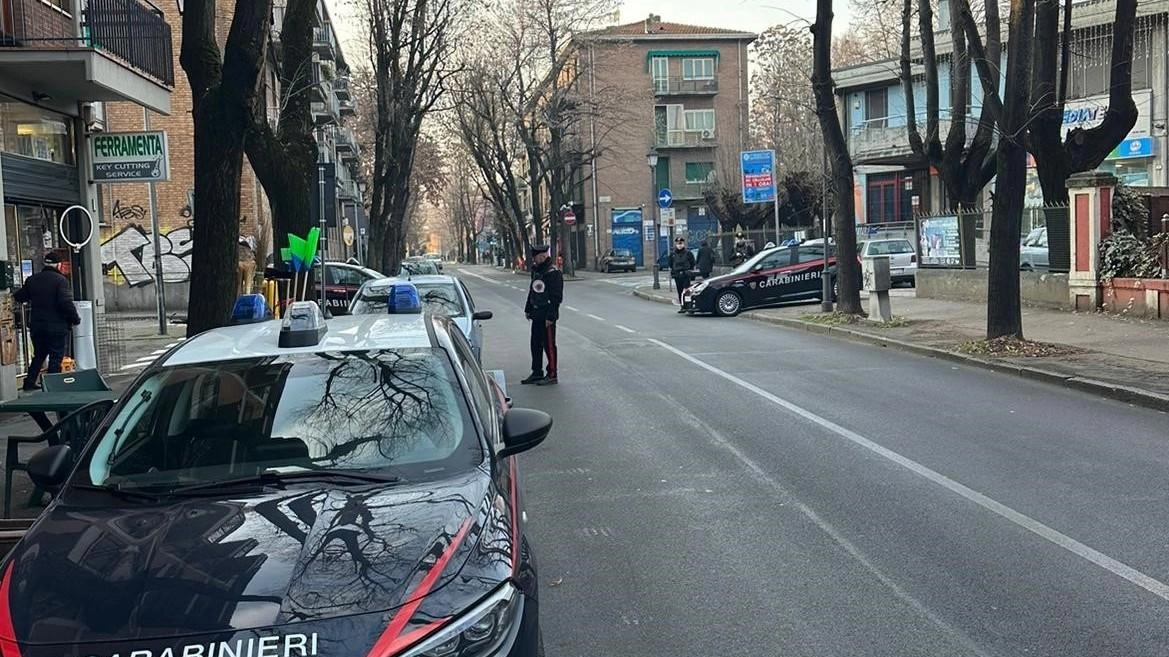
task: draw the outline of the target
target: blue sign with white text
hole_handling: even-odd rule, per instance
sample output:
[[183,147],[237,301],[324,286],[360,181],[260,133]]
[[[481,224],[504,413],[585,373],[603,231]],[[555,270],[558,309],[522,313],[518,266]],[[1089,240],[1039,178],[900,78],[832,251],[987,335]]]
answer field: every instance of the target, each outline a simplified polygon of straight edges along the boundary
[[769,150],[745,151],[741,153],[741,172],[743,196],[744,203],[749,204],[773,202],[776,198],[775,163],[774,151]]
[[1154,139],[1151,137],[1140,137],[1123,140],[1106,158],[1110,160],[1118,159],[1135,158],[1152,157],[1154,153]]

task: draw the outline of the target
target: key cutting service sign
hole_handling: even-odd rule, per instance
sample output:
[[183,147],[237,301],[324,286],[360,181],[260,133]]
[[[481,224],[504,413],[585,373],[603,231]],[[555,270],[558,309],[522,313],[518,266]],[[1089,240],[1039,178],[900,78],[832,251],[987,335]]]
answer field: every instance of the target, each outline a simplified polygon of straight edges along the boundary
[[162,131],[142,131],[140,132],[104,133],[93,134],[91,138],[91,180],[96,183],[145,182],[157,182],[170,180],[168,144],[166,133]]

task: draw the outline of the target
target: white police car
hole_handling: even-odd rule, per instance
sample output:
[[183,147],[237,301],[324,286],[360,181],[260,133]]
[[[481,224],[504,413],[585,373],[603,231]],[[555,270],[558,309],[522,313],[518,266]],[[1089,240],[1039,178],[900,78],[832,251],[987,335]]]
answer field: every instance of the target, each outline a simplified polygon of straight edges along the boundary
[[296,303],[283,320],[270,320],[259,296],[237,303],[237,325],[209,331],[182,342],[141,373],[83,447],[50,446],[30,459],[30,477],[56,494],[38,522],[0,564],[0,651],[7,657],[57,657],[64,655],[167,657],[271,655],[385,657],[542,655],[534,558],[525,534],[515,455],[543,441],[553,421],[539,410],[511,409],[502,387],[480,369],[463,334],[447,319],[424,312],[415,287],[395,283],[386,314],[324,319],[315,303]]
[[417,288],[427,311],[448,317],[458,326],[468,340],[477,359],[481,359],[483,340],[482,322],[493,317],[492,311],[476,309],[473,298],[463,282],[454,275],[413,275],[406,278],[383,278],[366,281],[357,291],[348,309],[348,314],[382,314],[386,312],[388,294],[395,284],[408,281]]

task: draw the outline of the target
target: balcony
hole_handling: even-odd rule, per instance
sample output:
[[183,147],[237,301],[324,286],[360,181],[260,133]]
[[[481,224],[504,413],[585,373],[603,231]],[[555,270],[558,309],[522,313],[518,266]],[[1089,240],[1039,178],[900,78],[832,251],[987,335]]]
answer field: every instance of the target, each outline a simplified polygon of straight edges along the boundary
[[[83,12],[78,0],[0,0],[0,68],[15,84],[60,101],[130,101],[164,114],[170,114],[170,95],[174,80],[171,28],[161,11],[149,3],[138,0],[89,0]],[[80,13],[79,32],[69,12]]]
[[340,101],[347,101],[351,100],[349,84],[349,78],[344,76],[338,76],[333,82],[333,90]]
[[359,149],[354,135],[351,129],[344,127],[340,127],[336,133],[336,150],[339,156],[344,160],[356,160],[359,154]]
[[349,179],[338,179],[338,198],[345,200],[356,201],[360,200],[359,189],[356,181]]
[[667,78],[657,78],[653,80],[654,93],[658,96],[680,96],[689,95],[706,96],[718,94],[718,79],[689,79],[671,76]]
[[656,137],[656,147],[660,149],[711,148],[717,146],[717,133],[713,130],[669,130],[664,132],[660,131]]
[[332,94],[328,94],[324,100],[311,102],[311,110],[314,120],[317,125],[325,125],[337,123],[340,117],[340,110],[336,97]]
[[704,191],[711,187],[711,183],[693,183],[688,182],[684,183],[672,184],[669,189],[670,189],[674,199],[678,201],[700,200],[704,198]]
[[328,97],[333,95],[332,84],[326,80],[321,79],[313,84],[309,85],[310,99],[313,102],[318,102],[325,101]]
[[339,109],[341,116],[348,117],[356,116],[357,113],[355,104],[350,100],[339,100]]
[[[856,164],[903,164],[907,161],[916,158],[909,143],[909,135],[904,117],[890,117],[867,121],[851,129],[848,136],[848,146],[850,154]],[[952,123],[947,117],[939,120],[939,137],[944,141]],[[968,140],[978,128],[977,115],[966,119]],[[923,117],[919,117],[918,130],[924,133],[926,128]]]
[[331,60],[336,58],[336,46],[332,30],[327,23],[325,26],[313,28],[313,50],[323,59]]

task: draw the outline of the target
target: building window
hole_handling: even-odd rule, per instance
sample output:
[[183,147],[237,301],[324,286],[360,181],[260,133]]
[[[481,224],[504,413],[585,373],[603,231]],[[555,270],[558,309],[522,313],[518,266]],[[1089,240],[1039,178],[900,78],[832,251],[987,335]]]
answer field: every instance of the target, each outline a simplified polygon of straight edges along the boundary
[[[1069,69],[1069,98],[1082,98],[1104,94],[1110,92],[1111,74],[1112,25],[1106,25],[1106,31],[1082,32],[1074,36],[1070,50],[1071,58]],[[1132,89],[1148,88],[1152,86],[1153,35],[1149,25],[1137,26],[1133,36]]]
[[714,58],[688,58],[683,60],[683,79],[690,80],[709,80],[714,79]]
[[687,110],[684,112],[685,130],[689,132],[713,132],[715,128],[715,112],[712,108],[708,110]]
[[73,121],[68,117],[16,101],[0,97],[0,150],[10,153],[71,166],[76,163],[73,134]]
[[888,116],[888,91],[885,87],[880,89],[872,89],[865,92],[865,123],[867,127],[886,127]]
[[714,166],[714,162],[687,162],[685,165],[685,183],[703,183],[710,182],[713,176]]

